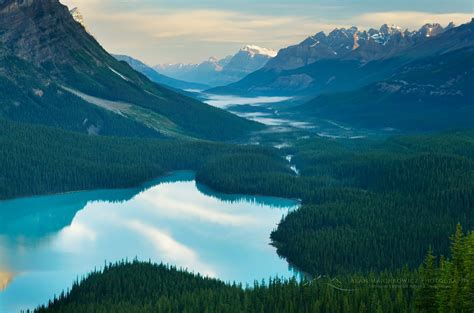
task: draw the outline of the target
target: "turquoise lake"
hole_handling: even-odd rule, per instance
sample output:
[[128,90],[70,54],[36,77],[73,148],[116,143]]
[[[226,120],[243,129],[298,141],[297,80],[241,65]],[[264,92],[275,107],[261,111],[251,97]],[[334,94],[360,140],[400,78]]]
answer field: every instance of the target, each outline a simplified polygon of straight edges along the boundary
[[269,235],[284,215],[300,206],[296,201],[275,198],[217,194],[196,183],[192,172],[177,172],[139,187],[130,189],[85,191],[58,195],[24,198],[0,202],[0,312],[7,313],[33,308],[70,287],[74,280],[83,276],[95,268],[101,268],[105,263],[126,259],[150,260],[170,264],[224,280],[251,284],[256,280],[267,279],[272,276],[289,277],[294,275],[287,262],[277,256],[275,248],[270,245]]

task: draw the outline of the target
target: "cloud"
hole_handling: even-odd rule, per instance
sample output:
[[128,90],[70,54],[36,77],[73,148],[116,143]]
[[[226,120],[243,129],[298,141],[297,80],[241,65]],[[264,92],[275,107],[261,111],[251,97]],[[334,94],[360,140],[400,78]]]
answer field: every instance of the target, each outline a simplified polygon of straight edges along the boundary
[[211,277],[217,277],[217,273],[208,265],[200,261],[198,256],[195,251],[174,239],[172,236],[161,230],[150,225],[148,225],[138,220],[133,220],[129,221],[124,221],[124,224],[132,230],[146,238],[153,246],[157,253],[169,263],[189,269],[194,269],[204,275]]
[[219,205],[218,201],[213,199],[209,199],[207,205],[195,205],[203,201],[199,196],[198,200],[194,198],[178,199],[172,195],[168,195],[165,188],[155,190],[151,190],[137,197],[136,201],[143,204],[144,209],[151,212],[155,212],[161,216],[171,217],[174,219],[180,219],[191,220],[198,219],[202,222],[205,222],[220,225],[237,227],[257,225],[262,222],[250,214],[246,214],[238,211],[227,211]]
[[86,223],[82,223],[79,221],[77,221],[61,230],[56,238],[55,247],[61,251],[67,251],[71,253],[79,253],[89,245],[94,243],[97,238],[97,233],[90,227]]
[[377,28],[384,23],[393,24],[412,29],[429,22],[437,22],[444,24],[454,21],[457,25],[471,20],[472,13],[437,13],[410,11],[384,11],[362,14],[336,6],[329,7],[300,3],[293,9],[285,3],[275,4],[266,10],[260,5],[254,4],[239,11],[235,5],[231,8],[204,6],[199,7],[182,5],[172,7],[163,3],[152,3],[141,0],[128,1],[62,0],[64,4],[80,7],[90,32],[111,52],[127,54],[137,57],[150,64],[173,62],[199,62],[213,55],[219,57],[235,53],[237,49],[247,44],[255,44],[276,50],[300,42],[310,35],[320,31],[329,31],[337,27],[349,27],[354,25],[365,29],[373,27]]
[[338,25],[327,24],[315,22],[312,18],[297,16],[283,16],[252,14],[228,10],[206,9],[149,9],[137,8],[128,10],[115,8],[111,12],[104,5],[92,0],[81,0],[79,1],[62,1],[71,7],[78,6],[84,16],[85,22],[89,30],[105,48],[114,53],[126,53],[142,59],[150,64],[184,61],[193,62],[199,62],[213,55],[220,57],[235,53],[237,49],[247,44],[257,44],[268,48],[279,49],[291,43],[299,42],[316,30],[330,30]]
[[273,41],[277,38],[290,38],[294,36],[301,36],[306,32],[311,32],[316,28],[328,30],[335,26],[316,23],[309,18],[304,18],[297,16],[264,16],[243,14],[239,12],[216,10],[205,10],[151,11],[142,11],[122,12],[111,14],[104,12],[93,12],[87,17],[92,21],[98,21],[112,25],[118,30],[128,32],[139,32],[146,36],[155,40],[174,39],[184,39],[202,42],[240,43],[251,41]]

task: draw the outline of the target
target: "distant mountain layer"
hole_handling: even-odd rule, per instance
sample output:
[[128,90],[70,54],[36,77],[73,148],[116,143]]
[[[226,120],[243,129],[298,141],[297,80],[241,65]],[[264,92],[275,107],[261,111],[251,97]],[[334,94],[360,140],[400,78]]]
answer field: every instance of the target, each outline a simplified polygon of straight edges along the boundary
[[[446,33],[451,34],[455,27],[451,23],[445,28],[438,24],[426,24],[417,31],[407,31],[395,26],[384,25],[378,30],[362,31],[355,27],[347,29],[335,29],[327,35],[321,32],[309,37],[299,44],[280,50],[277,56],[269,61],[265,67],[249,75],[240,81],[227,86],[213,89],[209,92],[227,94],[315,95],[319,93],[352,90],[373,82],[390,77],[394,70],[415,59],[435,53],[461,48],[472,43],[468,38],[463,37],[459,34],[453,38],[441,35]],[[439,36],[443,37],[442,42],[435,39]]]
[[439,55],[435,55],[415,61],[402,67],[389,79],[377,82],[354,91],[320,95],[313,100],[299,107],[295,108],[293,112],[298,112],[307,116],[329,119],[349,124],[354,126],[374,129],[396,129],[410,131],[425,131],[474,128],[474,45]]
[[18,121],[42,124],[90,134],[151,137],[164,136],[224,140],[238,137],[261,126],[181,95],[154,83],[125,63],[118,61],[104,50],[91,35],[87,33],[82,25],[74,20],[68,9],[56,0],[0,0],[0,117]]
[[229,56],[220,60],[212,58],[200,64],[165,64],[156,66],[155,69],[162,74],[178,79],[214,86],[220,86],[229,84],[237,81],[243,78],[247,75],[263,67],[272,58],[276,56],[277,52],[272,50],[267,49],[252,45],[248,45],[241,49],[238,53],[233,56]]
[[309,37],[298,45],[289,47],[280,51],[277,57],[272,60],[267,64],[266,69],[272,69],[289,70],[309,65],[318,61],[327,59],[350,60],[357,60],[365,63],[398,55],[402,51],[422,41],[440,34],[449,29],[454,28],[453,23],[444,28],[439,24],[426,24],[417,31],[404,30],[397,26],[389,26],[384,23],[379,30],[371,29],[367,31],[358,29],[357,27],[336,29],[326,35],[323,31]]
[[161,74],[151,67],[147,65],[139,60],[129,56],[123,55],[117,55],[113,55],[118,61],[123,61],[130,65],[133,69],[143,74],[152,81],[163,85],[178,89],[186,90],[187,89],[194,89],[203,90],[209,88],[208,85],[201,84],[188,82],[172,78]]

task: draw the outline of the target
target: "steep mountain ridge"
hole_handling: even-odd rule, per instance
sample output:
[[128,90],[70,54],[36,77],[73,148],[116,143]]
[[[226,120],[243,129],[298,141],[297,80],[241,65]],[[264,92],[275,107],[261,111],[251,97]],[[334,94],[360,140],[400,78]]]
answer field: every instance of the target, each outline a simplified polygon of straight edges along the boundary
[[427,38],[436,36],[453,27],[452,23],[445,29],[439,24],[426,24],[416,31],[403,30],[400,26],[383,24],[379,29],[360,30],[354,26],[348,29],[344,28],[336,28],[328,34],[321,32],[309,37],[298,45],[292,46],[281,50],[275,58],[268,62],[265,68],[270,69],[289,70],[294,69],[311,64],[319,60],[332,59],[353,59],[358,60],[364,63],[393,56],[397,54],[401,51],[422,41]]
[[[227,140],[261,127],[260,126],[171,91],[152,82],[125,63],[118,61],[104,50],[90,34],[85,31],[84,27],[73,19],[67,7],[60,4],[58,0],[3,0],[0,4],[0,89],[9,90],[0,94],[0,117],[61,127],[72,130],[97,134],[109,134],[139,136],[146,134],[154,136],[180,136],[206,139]],[[135,125],[127,132],[128,125]]]
[[473,44],[471,28],[472,22],[455,28],[452,23],[445,28],[438,24],[427,24],[417,31],[404,31],[399,27],[384,25],[378,30],[360,31],[355,27],[348,29],[337,29],[327,35],[322,32],[308,38],[298,45],[282,49],[275,58],[271,59],[264,68],[249,75],[240,81],[226,86],[212,89],[207,92],[220,94],[293,95],[314,96],[321,93],[353,90],[377,81],[389,78],[398,68],[415,60],[435,54],[440,54],[469,46]]
[[83,26],[85,27],[84,17],[83,16],[79,9],[76,7],[72,9],[71,8],[70,13],[75,21],[79,23]]
[[308,117],[326,118],[353,126],[375,129],[396,129],[404,131],[435,131],[451,129],[474,129],[474,45],[417,60],[401,67],[388,79],[377,82],[353,91],[321,95],[299,107],[294,108],[293,113],[297,112]]

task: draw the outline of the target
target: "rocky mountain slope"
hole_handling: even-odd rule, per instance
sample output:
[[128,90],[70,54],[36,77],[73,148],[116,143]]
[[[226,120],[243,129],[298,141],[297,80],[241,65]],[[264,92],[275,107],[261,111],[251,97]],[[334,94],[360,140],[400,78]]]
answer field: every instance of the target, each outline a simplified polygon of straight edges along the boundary
[[79,22],[74,21],[67,7],[60,4],[58,0],[0,0],[0,117],[19,121],[49,125],[86,133],[95,134],[133,136],[173,136],[220,140],[225,140],[237,137],[260,126],[171,91],[152,82],[123,62],[118,61],[104,50]]
[[422,43],[406,51],[404,57],[415,59],[399,67],[387,78],[352,91],[323,94],[294,110],[307,116],[330,119],[360,127],[371,128],[391,128],[403,130],[416,131],[474,128],[474,22],[451,29],[431,40]]
[[247,75],[261,68],[272,58],[276,56],[277,52],[275,51],[263,48],[253,45],[247,45],[238,51],[235,55],[224,58],[220,60],[212,57],[200,64],[165,64],[156,66],[155,69],[162,74],[178,79],[193,82],[214,86],[220,86],[229,84],[237,81],[243,78]]
[[444,28],[438,24],[427,24],[416,31],[403,30],[401,27],[384,25],[377,30],[373,29],[366,31],[354,27],[347,29],[336,29],[328,34],[321,32],[309,37],[299,44],[281,50],[276,57],[270,60],[264,68],[251,74],[240,81],[221,88],[212,89],[211,92],[217,93],[252,94],[315,95],[319,93],[327,92],[351,90],[390,76],[396,68],[417,58],[450,49],[463,48],[465,43],[459,33],[452,38],[446,34],[450,34],[455,27],[451,24]]
[[448,25],[445,30],[440,24],[427,24],[416,31],[404,30],[398,26],[384,24],[378,29],[360,30],[356,27],[335,29],[327,35],[323,31],[309,37],[300,44],[283,49],[279,52],[278,56],[270,61],[265,68],[270,69],[290,70],[309,65],[320,60],[334,59],[343,60],[357,60],[363,63],[390,57],[395,56],[404,50],[428,38],[436,36],[453,27],[453,24]]
[[86,28],[84,18],[82,14],[78,8],[76,7],[75,7],[69,11],[75,21],[79,23]]

